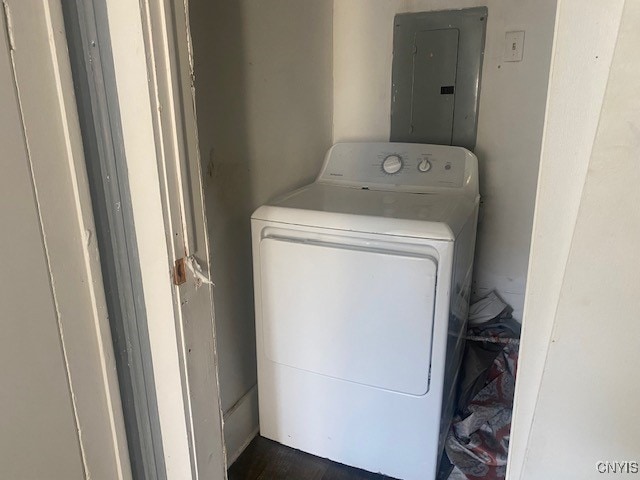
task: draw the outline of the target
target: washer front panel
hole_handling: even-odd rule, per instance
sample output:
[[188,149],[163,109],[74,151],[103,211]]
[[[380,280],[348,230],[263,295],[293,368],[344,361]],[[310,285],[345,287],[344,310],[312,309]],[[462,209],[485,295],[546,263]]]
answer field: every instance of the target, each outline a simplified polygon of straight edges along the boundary
[[260,240],[260,256],[262,315],[262,332],[265,356],[273,362],[317,374],[399,393],[419,396],[428,393],[437,263],[429,253],[363,244],[355,239],[336,237],[339,241],[302,240],[298,238],[267,237]]

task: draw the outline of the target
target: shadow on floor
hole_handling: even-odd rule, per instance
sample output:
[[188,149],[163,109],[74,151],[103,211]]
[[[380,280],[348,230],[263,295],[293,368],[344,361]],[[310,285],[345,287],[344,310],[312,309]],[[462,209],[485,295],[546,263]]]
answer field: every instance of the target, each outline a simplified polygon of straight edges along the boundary
[[228,473],[228,480],[394,480],[389,477],[368,472],[333,462],[327,459],[317,457],[282,445],[262,437],[257,436],[231,467]]

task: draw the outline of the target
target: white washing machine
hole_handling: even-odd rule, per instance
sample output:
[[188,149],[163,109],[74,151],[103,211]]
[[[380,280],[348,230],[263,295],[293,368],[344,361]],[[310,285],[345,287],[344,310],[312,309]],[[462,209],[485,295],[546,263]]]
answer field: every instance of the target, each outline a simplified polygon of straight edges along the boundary
[[261,435],[291,447],[352,466],[406,480],[434,479],[452,414],[456,379],[464,346],[479,198],[476,156],[461,147],[391,143],[341,143],[330,148],[317,181],[259,208],[252,217],[260,427]]

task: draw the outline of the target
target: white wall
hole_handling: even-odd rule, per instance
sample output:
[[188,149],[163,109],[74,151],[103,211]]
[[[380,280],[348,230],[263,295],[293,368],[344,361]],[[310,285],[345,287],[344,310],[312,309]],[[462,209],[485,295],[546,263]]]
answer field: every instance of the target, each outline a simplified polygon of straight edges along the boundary
[[203,164],[207,215],[210,232],[219,371],[228,455],[233,457],[242,443],[257,426],[255,337],[251,260],[250,217],[254,209],[271,197],[311,181],[319,170],[323,157],[331,142],[332,91],[332,0],[268,0],[223,1],[191,0],[190,15],[195,61],[195,80],[200,149]]
[[[334,4],[334,113],[333,142],[352,140],[388,140],[390,127],[391,79],[393,16],[400,12],[437,10],[487,5],[489,10],[480,100],[477,145],[475,151],[480,161],[482,205],[479,228],[475,271],[476,293],[481,294],[495,287],[515,309],[514,317],[520,319],[522,314],[534,203],[556,6],[556,0],[525,0],[516,2],[465,0],[428,0],[402,1],[351,0]],[[524,60],[517,63],[502,63],[505,31],[525,30]]]
[[[580,0],[562,0],[559,4],[543,143],[531,249],[531,262],[528,275],[519,370],[517,383],[510,453],[510,478],[518,479],[524,457],[550,338],[581,197],[608,77],[624,0],[605,2],[584,2]],[[580,81],[576,83],[577,71]]]
[[[640,382],[637,368],[640,300],[638,289],[640,258],[640,161],[640,62],[636,51],[640,41],[640,2],[628,0],[625,4],[601,112],[590,116],[599,121],[592,151],[581,156],[581,164],[587,167],[583,191],[571,192],[573,198],[580,198],[577,219],[568,237],[571,241],[560,292],[557,298],[553,330],[541,384],[522,475],[509,477],[535,480],[545,478],[579,479],[602,478],[596,467],[598,461],[637,461],[640,432],[636,402],[640,395]],[[581,1],[562,0],[577,7],[574,17],[559,17],[558,31],[609,21],[608,35],[602,37],[608,44],[616,38],[616,25],[623,2],[611,3],[611,15],[601,15],[595,23]],[[561,95],[567,96],[575,85],[566,84],[564,90],[551,92],[550,108]],[[578,55],[567,60],[574,73],[582,71],[584,63]],[[532,252],[531,266],[546,262],[544,252]],[[585,50],[595,60],[601,50],[585,43]],[[548,183],[546,170],[553,167],[546,162],[542,164],[541,179]],[[565,124],[574,122],[574,111],[564,111]],[[528,303],[525,322],[530,308],[543,299],[533,298]],[[557,155],[553,160],[560,163],[565,155]],[[536,227],[537,234],[543,225],[541,221]]]

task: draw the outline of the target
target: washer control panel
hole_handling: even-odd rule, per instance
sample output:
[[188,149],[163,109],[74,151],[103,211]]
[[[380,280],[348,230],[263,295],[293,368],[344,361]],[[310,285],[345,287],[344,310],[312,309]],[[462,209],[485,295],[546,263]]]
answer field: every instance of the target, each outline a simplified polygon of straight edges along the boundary
[[461,147],[404,143],[383,143],[340,143],[333,146],[327,154],[323,168],[318,178],[319,182],[340,184],[363,188],[412,191],[417,193],[450,189],[461,189],[473,182],[477,183],[477,159],[472,153]]

